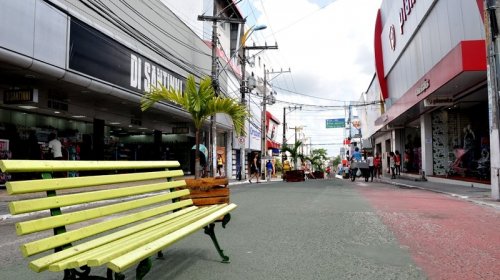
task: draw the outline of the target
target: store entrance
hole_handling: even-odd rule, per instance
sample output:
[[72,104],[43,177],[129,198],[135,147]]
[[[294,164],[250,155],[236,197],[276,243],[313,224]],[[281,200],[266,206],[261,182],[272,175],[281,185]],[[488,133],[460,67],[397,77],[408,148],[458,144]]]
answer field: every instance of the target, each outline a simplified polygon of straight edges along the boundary
[[433,112],[432,117],[434,175],[461,180],[490,182],[490,162],[489,135],[488,106],[486,102],[466,103],[460,103],[450,108]]
[[408,173],[414,174],[418,174],[421,169],[422,164],[421,151],[421,145],[420,128],[416,125],[411,125],[404,128],[404,149],[402,157],[402,162],[403,172]]

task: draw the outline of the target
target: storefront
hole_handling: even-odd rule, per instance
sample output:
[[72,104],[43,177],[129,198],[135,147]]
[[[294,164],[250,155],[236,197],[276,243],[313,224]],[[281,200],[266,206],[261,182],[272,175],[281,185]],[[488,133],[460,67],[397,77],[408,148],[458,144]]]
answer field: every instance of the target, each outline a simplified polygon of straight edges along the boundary
[[[162,103],[145,112],[140,109],[140,99],[150,85],[162,85],[182,90],[187,76],[192,74],[199,78],[210,74],[201,70],[210,68],[210,50],[202,40],[193,33],[168,9],[160,4],[157,11],[163,14],[139,20],[128,14],[121,15],[121,19],[136,29],[134,33],[113,21],[105,19],[99,8],[93,9],[77,1],[54,1],[31,0],[27,1],[6,1],[0,11],[0,18],[12,24],[0,26],[0,139],[2,154],[12,158],[38,158],[35,154],[18,148],[36,138],[40,148],[40,158],[44,158],[47,135],[54,131],[63,143],[67,159],[131,160],[152,159],[170,159],[180,161],[184,171],[189,174],[191,148],[194,144],[194,128],[189,114],[172,104]],[[165,29],[157,30],[151,22],[164,23],[166,17],[177,21],[175,26],[161,24]],[[148,5],[137,5],[136,9],[152,12]],[[170,52],[171,47],[178,50],[174,53]],[[177,49],[177,45],[190,46]],[[204,140],[209,138],[203,133]]]
[[375,121],[371,123],[373,129],[369,134],[375,145],[375,150],[385,157],[391,152],[399,151],[402,155],[403,172],[450,179],[473,180],[489,185],[489,140],[485,42],[482,1],[456,0],[417,0],[394,1],[384,0],[378,14],[375,31],[376,86],[367,92],[369,100],[381,100],[384,105]]

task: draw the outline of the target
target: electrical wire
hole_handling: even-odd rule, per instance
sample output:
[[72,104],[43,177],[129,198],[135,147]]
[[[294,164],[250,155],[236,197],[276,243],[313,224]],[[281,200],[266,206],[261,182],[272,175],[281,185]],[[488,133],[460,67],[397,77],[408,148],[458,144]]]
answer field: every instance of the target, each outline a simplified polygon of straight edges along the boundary
[[105,8],[104,8],[94,1],[88,0],[88,3],[82,0],[80,0],[81,3],[126,34],[130,36],[149,48],[151,50],[168,59],[170,57],[169,61],[175,65],[189,73],[194,72],[195,76],[199,77],[206,75],[198,66],[188,62],[181,57],[169,51],[132,26],[128,23],[121,19],[105,5],[101,3]]

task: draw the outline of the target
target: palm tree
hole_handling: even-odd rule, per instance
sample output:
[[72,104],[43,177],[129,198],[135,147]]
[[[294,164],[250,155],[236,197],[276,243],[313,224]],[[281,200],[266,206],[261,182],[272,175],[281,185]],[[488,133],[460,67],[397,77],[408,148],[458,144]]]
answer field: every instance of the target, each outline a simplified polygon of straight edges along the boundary
[[[235,131],[238,136],[245,136],[244,123],[248,114],[246,108],[233,99],[225,97],[216,96],[212,85],[212,81],[210,77],[206,77],[201,80],[198,89],[193,75],[189,75],[186,84],[186,89],[182,92],[171,87],[168,89],[163,86],[158,87],[152,86],[150,92],[145,94],[141,102],[141,110],[145,111],[159,101],[167,101],[178,105],[191,114],[194,123],[196,148],[195,157],[195,164],[198,171],[200,164],[199,150],[200,140],[200,130],[205,120],[209,117],[218,113],[225,113],[232,119]],[[195,171],[195,180],[199,175]]]
[[297,161],[299,158],[302,162],[304,160],[304,156],[301,152],[300,154],[300,147],[301,147],[303,143],[300,141],[296,141],[294,145],[295,146],[289,146],[286,144],[283,145],[282,150],[283,153],[286,152],[290,153],[290,157],[292,161],[294,164],[294,169],[297,169]]
[[319,171],[323,172],[323,164],[326,159],[327,161],[327,153],[326,149],[315,149],[311,151],[311,155],[309,157],[305,158],[310,161],[315,171]]

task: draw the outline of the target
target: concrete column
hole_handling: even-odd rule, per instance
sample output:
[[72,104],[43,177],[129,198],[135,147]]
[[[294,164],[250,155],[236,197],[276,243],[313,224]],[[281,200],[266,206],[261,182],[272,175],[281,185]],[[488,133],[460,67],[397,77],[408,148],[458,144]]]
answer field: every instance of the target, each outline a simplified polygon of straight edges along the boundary
[[433,174],[433,164],[432,141],[432,129],[431,114],[425,114],[420,117],[421,140],[422,164],[422,171],[425,172],[425,176]]
[[401,155],[404,154],[405,139],[404,136],[404,129],[398,129],[394,130],[394,152],[396,151],[396,150],[400,152]]

